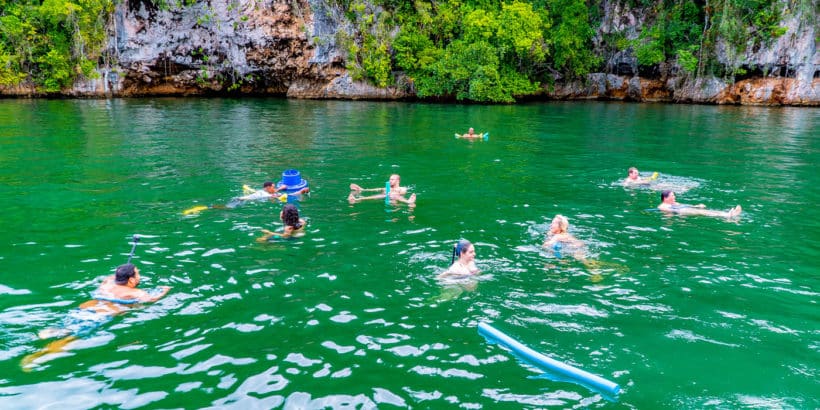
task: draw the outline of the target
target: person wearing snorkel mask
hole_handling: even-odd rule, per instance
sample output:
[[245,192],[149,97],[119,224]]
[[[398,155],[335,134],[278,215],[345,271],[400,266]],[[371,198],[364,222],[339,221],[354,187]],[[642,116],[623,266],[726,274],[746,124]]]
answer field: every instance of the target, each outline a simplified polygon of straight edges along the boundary
[[444,278],[458,276],[470,276],[478,274],[480,271],[475,263],[475,256],[476,254],[474,245],[466,240],[460,240],[454,248],[450,267],[444,272],[437,277],[440,278]]

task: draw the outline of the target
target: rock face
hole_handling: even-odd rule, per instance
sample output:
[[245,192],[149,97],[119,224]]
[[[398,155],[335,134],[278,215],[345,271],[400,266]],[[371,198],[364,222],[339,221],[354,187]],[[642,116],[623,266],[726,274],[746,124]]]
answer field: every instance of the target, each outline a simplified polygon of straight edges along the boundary
[[335,46],[335,33],[339,30],[350,30],[342,12],[320,1],[245,0],[201,2],[188,6],[159,9],[150,1],[130,0],[117,3],[111,24],[109,51],[117,64],[99,69],[100,78],[78,82],[69,94],[76,96],[203,95],[232,93],[278,95],[308,98],[381,99],[405,98],[405,94],[399,90],[378,88],[364,82],[351,80],[344,66],[344,59]]
[[[345,53],[337,44],[338,33],[353,34],[354,29],[342,10],[328,0],[217,0],[160,8],[151,0],[125,0],[117,3],[109,27],[108,65],[98,68],[99,78],[78,81],[65,95],[83,97],[159,95],[257,94],[328,99],[404,99],[413,97],[412,86],[379,88],[366,82],[353,80],[345,67]],[[607,0],[603,5],[603,15],[594,40],[596,53],[604,57],[604,73],[590,73],[584,80],[560,81],[544,89],[543,96],[555,99],[589,99],[724,104],[789,105],[820,106],[820,56],[817,52],[816,40],[820,34],[816,23],[790,15],[782,24],[789,29],[771,45],[740,53],[723,51],[717,56],[721,63],[742,68],[751,74],[735,82],[715,77],[692,78],[668,63],[661,64],[652,73],[642,73],[632,50],[607,51],[605,38],[615,33],[634,40],[647,19],[646,10],[631,9],[621,0]],[[21,86],[0,91],[4,95],[33,95],[35,90]],[[717,44],[718,50],[731,50],[726,44]]]

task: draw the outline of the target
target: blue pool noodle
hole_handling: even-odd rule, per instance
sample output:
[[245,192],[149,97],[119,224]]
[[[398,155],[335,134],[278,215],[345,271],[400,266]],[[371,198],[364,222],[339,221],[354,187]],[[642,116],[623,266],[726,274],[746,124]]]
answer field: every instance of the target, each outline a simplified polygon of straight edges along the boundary
[[388,205],[390,204],[390,182],[388,181],[386,182],[385,197],[385,204]]
[[500,344],[508,348],[514,353],[527,361],[545,369],[559,374],[573,380],[576,380],[595,389],[608,394],[614,397],[620,392],[620,387],[618,384],[559,361],[552,359],[529,348],[489,325],[485,323],[479,323],[478,328],[479,333],[490,340]]

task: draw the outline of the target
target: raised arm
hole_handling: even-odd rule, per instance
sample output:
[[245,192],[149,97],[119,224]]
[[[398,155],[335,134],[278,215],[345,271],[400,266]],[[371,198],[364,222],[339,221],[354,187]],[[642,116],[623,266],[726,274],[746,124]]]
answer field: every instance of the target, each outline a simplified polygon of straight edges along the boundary
[[349,188],[353,191],[374,192],[384,192],[386,188],[363,188],[355,183],[351,183]]

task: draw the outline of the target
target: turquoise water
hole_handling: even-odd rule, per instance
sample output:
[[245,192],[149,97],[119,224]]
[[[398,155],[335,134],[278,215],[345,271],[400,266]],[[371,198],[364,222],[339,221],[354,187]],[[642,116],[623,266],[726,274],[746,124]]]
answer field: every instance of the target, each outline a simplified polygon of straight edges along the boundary
[[[253,99],[147,99],[139,100],[0,100],[0,225],[0,408],[68,407],[183,408],[218,407],[269,408],[820,408],[820,337],[817,200],[820,113],[817,109],[578,103],[485,106]],[[20,362],[48,345],[36,334],[61,323],[129,253],[133,234],[142,236],[134,260],[142,269],[143,287],[174,286],[168,296],[154,304],[135,308],[24,368]],[[247,184],[257,187],[289,168],[299,168],[313,192],[299,204],[309,232],[299,239],[259,244],[260,229],[278,229],[279,204],[253,202],[235,209],[210,209],[188,217],[181,212],[196,205],[225,204]],[[484,320],[538,351],[619,383],[623,392],[613,400],[572,382],[551,380],[476,332]],[[739,203],[745,210],[740,220],[670,216],[654,211],[660,196],[652,189],[626,189],[619,185],[629,166],[661,173],[660,182],[678,190],[678,201],[725,210]],[[387,206],[381,201],[348,204],[349,183],[380,188],[393,172],[419,197],[417,207]],[[539,248],[550,220],[557,212],[570,218],[570,232],[587,243],[586,262],[569,257],[558,259]],[[460,237],[474,241],[481,274],[475,282],[439,283],[434,277],[449,265],[452,246]],[[488,142],[453,139],[470,127],[491,134]]]

